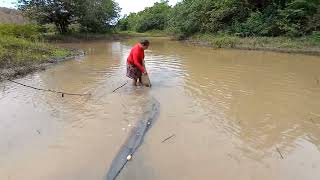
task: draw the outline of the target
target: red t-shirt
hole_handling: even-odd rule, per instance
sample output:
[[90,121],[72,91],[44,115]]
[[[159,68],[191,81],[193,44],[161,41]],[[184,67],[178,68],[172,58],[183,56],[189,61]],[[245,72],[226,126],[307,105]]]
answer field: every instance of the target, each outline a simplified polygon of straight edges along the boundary
[[145,56],[144,54],[144,50],[139,46],[141,45],[137,44],[131,49],[131,51],[127,59],[127,63],[129,64],[133,64],[134,65],[143,73],[145,72],[145,68],[143,66],[143,61]]

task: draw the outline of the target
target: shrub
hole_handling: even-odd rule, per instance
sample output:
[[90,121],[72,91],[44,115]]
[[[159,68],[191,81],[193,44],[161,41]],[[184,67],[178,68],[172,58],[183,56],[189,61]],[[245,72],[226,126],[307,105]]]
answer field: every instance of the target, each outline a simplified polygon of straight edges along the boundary
[[42,28],[40,26],[32,24],[23,25],[9,24],[0,24],[0,35],[5,36],[12,36],[18,38],[34,39],[38,39],[40,37]]

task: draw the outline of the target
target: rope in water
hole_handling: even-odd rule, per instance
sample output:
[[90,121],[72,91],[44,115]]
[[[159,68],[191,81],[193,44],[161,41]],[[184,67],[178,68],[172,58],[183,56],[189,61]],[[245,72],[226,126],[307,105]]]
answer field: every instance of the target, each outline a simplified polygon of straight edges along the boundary
[[115,92],[129,83],[128,82],[127,80],[124,84],[118,87],[111,92]]
[[62,97],[64,97],[64,95],[77,96],[89,96],[92,94],[88,93],[81,94],[75,93],[71,93],[60,91],[53,90],[49,89],[44,89],[36,87],[35,87],[21,83],[8,79],[7,80],[9,81],[16,84],[26,87],[41,91],[51,92],[54,93],[61,94]]

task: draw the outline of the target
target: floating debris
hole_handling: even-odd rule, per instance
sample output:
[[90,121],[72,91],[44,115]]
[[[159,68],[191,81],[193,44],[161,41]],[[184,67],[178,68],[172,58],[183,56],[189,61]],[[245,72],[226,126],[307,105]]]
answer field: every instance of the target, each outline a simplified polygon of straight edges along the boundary
[[277,146],[276,149],[279,154],[281,158],[281,159],[285,159],[284,158],[281,152]]
[[119,89],[123,87],[128,84],[128,81],[126,82],[112,91],[113,92],[115,92]]
[[176,136],[175,135],[175,134],[172,135],[163,140],[162,143],[163,143]]
[[128,162],[129,161],[132,159],[132,155],[128,155],[127,158]]

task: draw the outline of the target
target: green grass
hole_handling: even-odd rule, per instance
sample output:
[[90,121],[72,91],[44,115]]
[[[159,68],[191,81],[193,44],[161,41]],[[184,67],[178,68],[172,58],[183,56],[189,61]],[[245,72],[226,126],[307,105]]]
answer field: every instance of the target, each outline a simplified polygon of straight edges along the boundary
[[37,25],[31,24],[22,25],[12,24],[0,24],[0,36],[11,36],[19,38],[24,38],[32,40],[39,40],[39,39],[41,35],[41,27]]
[[264,49],[262,48],[269,49],[320,49],[320,37],[319,33],[315,33],[314,35],[306,37],[293,38],[285,37],[244,37],[244,38],[236,36],[223,34],[215,34],[217,35],[209,34],[197,34],[191,37],[190,40],[195,41],[204,42],[216,48],[251,48]]
[[55,47],[46,43],[40,42],[43,35],[39,26],[31,24],[22,25],[10,24],[0,24],[0,68],[12,68],[32,65],[39,64],[55,59],[64,57],[70,55],[71,51]]
[[11,68],[21,66],[25,66],[44,63],[53,59],[67,56],[71,54],[70,50],[62,49],[58,48],[45,43],[38,42],[34,42],[23,38],[19,38],[11,36],[0,36],[0,68]]

